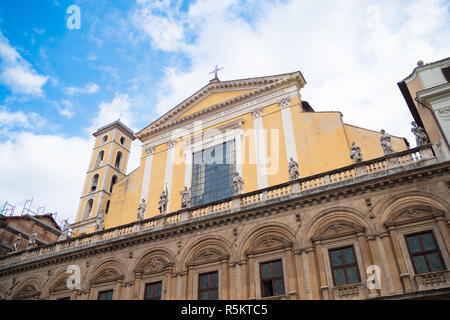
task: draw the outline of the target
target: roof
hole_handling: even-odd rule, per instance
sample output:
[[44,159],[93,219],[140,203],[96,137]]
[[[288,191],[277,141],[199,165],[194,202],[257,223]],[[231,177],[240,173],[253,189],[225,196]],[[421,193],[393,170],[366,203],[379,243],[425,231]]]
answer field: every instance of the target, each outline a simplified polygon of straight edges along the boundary
[[94,133],[92,134],[96,137],[101,134],[108,130],[113,128],[114,127],[119,127],[125,131],[127,133],[128,133],[133,140],[136,139],[135,134],[134,136],[134,131],[129,128],[119,120],[118,120],[111,122],[111,123],[100,128]]
[[[184,117],[180,119],[175,118],[181,114],[213,92],[227,89],[234,90],[242,88],[253,88],[254,90],[248,93],[230,99],[206,109],[213,109],[218,107],[223,104],[227,104],[253,95],[261,92],[266,89],[290,80],[297,80],[302,88],[307,83],[300,71],[296,71],[289,73],[259,77],[240,79],[225,81],[220,81],[216,78],[212,80],[192,95],[171,109],[159,118],[135,134],[141,139],[147,134],[158,131],[164,128],[164,124],[172,120],[179,122],[185,121]],[[191,117],[196,114],[188,116]]]

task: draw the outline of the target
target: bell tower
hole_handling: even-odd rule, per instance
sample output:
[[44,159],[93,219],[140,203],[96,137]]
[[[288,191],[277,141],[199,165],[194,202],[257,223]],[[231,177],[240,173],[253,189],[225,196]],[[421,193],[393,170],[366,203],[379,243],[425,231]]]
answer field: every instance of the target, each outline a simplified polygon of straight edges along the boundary
[[132,141],[136,139],[134,132],[127,127],[119,120],[118,120],[98,129],[93,135],[96,138],[82,193],[78,210],[76,222],[71,225],[73,231],[73,235],[79,235],[83,233],[90,233],[99,229],[99,225],[96,226],[97,216],[102,215],[107,215],[109,210],[110,200],[114,184],[126,176],[126,172],[130,151]]

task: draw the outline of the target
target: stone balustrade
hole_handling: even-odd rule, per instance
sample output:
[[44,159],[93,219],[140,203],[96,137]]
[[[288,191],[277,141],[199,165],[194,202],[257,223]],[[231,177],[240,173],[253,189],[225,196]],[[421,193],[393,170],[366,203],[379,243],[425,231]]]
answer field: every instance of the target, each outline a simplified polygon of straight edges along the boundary
[[[288,197],[301,197],[303,193],[320,192],[322,188],[333,187],[340,183],[349,183],[365,177],[398,167],[416,164],[434,157],[432,145],[431,144],[396,153],[372,160],[361,162],[335,170],[308,177],[301,178],[278,185],[235,196],[201,206],[185,209],[120,226],[48,244],[33,248],[29,248],[18,252],[10,253],[0,259],[0,266],[10,264],[20,260],[38,256],[44,256],[87,246],[117,238],[129,236],[139,233],[168,227],[196,219],[202,219],[206,216],[213,215],[220,213],[232,212],[259,205]],[[417,279],[422,282],[426,280]]]

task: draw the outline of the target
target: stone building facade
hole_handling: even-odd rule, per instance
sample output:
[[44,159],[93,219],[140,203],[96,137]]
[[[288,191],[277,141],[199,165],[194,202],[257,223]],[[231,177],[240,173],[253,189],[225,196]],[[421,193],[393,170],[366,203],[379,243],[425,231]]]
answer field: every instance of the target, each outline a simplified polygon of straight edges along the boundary
[[[450,162],[445,144],[431,142],[409,149],[404,139],[344,124],[338,112],[315,112],[302,101],[299,91],[306,83],[299,72],[283,75],[221,82],[216,79],[136,135],[143,142],[141,166],[128,175],[123,174],[134,133],[119,121],[99,129],[80,204],[78,219],[72,226],[74,233],[69,238],[8,254],[0,259],[0,299],[133,299],[251,299],[312,300],[450,298],[449,172]],[[218,196],[213,194],[195,199],[189,192],[196,186],[200,196],[207,194],[207,183],[199,187],[198,178],[207,166],[202,162],[175,161],[177,155],[186,160],[216,145],[217,129],[229,129],[222,144],[232,141],[230,152],[235,158],[245,160],[256,150],[257,157],[267,158],[275,156],[270,147],[277,144],[278,167],[272,173],[267,162],[237,162],[218,168],[212,163],[211,172],[228,171],[226,179],[209,179],[212,186],[219,180],[230,189]],[[274,140],[258,135],[255,128],[279,131]],[[195,138],[200,136],[206,145],[195,145]],[[195,120],[203,120],[204,127],[196,129]],[[179,136],[172,133],[179,127],[186,129]],[[121,175],[120,181],[113,181],[114,174]]]

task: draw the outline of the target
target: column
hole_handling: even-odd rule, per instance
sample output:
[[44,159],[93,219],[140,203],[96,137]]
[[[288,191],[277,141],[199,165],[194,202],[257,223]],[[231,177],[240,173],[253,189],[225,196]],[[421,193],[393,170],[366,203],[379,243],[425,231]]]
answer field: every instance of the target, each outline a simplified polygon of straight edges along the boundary
[[268,182],[267,177],[265,173],[267,164],[266,157],[266,153],[265,146],[263,125],[262,116],[262,107],[254,109],[252,112],[254,125],[255,145],[256,158],[257,177],[257,181],[258,189],[263,189],[268,186]]
[[140,287],[142,275],[141,273],[136,273],[135,277],[134,288],[134,292],[132,297],[130,298],[133,300],[140,300]]
[[325,271],[324,260],[323,262],[322,246],[320,241],[316,241],[315,244],[318,265],[319,281],[320,291],[321,295],[324,300],[328,300],[330,299],[329,292],[329,288],[327,284],[327,281]]
[[444,218],[445,216],[443,211],[438,214],[434,214],[437,224],[443,238],[444,242],[446,246],[447,251],[450,251],[450,236],[447,225]]
[[368,236],[367,239],[369,247],[373,260],[373,264],[379,267],[381,272],[380,277],[380,284],[379,282],[380,289],[376,291],[379,294],[384,295],[388,293],[386,289],[386,285],[385,284],[387,275],[385,275],[386,271],[384,265],[381,261],[380,256],[377,245],[376,238],[375,236]]
[[221,270],[222,292],[222,300],[228,300],[229,298],[229,292],[228,273],[228,265],[227,260],[222,260],[221,263]]
[[175,149],[175,145],[176,141],[171,139],[168,143],[167,159],[166,160],[165,172],[164,189],[167,187],[168,192],[167,207],[167,213],[169,213],[171,194],[172,175],[173,173],[173,162]]
[[166,287],[164,294],[164,299],[166,300],[170,300],[172,295],[172,277],[171,272],[170,272],[166,274],[165,279],[165,289]]
[[391,245],[391,241],[388,233],[380,233],[381,242],[382,246],[380,247],[384,250],[387,266],[390,271],[392,282],[393,293],[402,293],[403,291],[402,285],[400,281],[400,274],[397,266],[396,259],[394,252]]
[[315,260],[314,252],[314,248],[310,247],[305,249],[307,264],[308,262],[308,270],[310,282],[310,299],[317,300],[321,299],[320,298],[319,287],[320,285],[318,281]]
[[289,290],[287,293],[290,300],[296,300],[298,297],[297,289],[298,287],[296,279],[297,279],[295,264],[293,257],[292,251],[290,247],[289,247],[285,249],[286,259],[288,275],[288,282],[289,286],[288,290]]
[[235,263],[231,263],[228,265],[229,275],[229,298],[230,300],[234,300],[238,299],[236,297],[236,267],[235,269],[236,264]]
[[145,148],[146,154],[146,158],[145,163],[143,180],[141,190],[141,195],[139,200],[139,204],[141,199],[145,199],[147,203],[148,192],[150,184],[150,180],[152,164],[153,155],[154,151],[154,147],[147,147]]
[[116,300],[120,300],[122,299],[121,294],[121,289],[122,281],[120,280],[118,280],[114,289],[114,299]]
[[283,130],[285,142],[286,150],[287,162],[292,157],[294,161],[298,162],[294,131],[293,126],[291,113],[290,106],[290,97],[285,97],[279,101],[281,112]]
[[305,274],[303,266],[302,255],[302,250],[297,250],[295,251],[294,252],[294,259],[296,270],[297,285],[298,299],[301,300],[305,300],[307,299],[306,295],[305,280]]
[[248,272],[248,281],[247,281],[249,288],[249,295],[248,299],[256,299],[256,290],[255,281],[256,281],[255,277],[255,273],[254,269],[255,269],[254,259],[253,255],[249,255],[248,258],[248,262],[247,266]]
[[[184,149],[185,155],[185,170],[184,185],[189,188],[191,188],[192,183],[191,179],[192,179],[193,156],[193,151],[192,147],[190,143],[185,141]],[[187,138],[190,139],[190,137]]]
[[407,270],[405,262],[400,246],[397,233],[395,227],[391,226],[389,228],[388,226],[388,231],[391,238],[394,250],[400,273],[400,277],[403,288],[406,292],[411,291],[412,288],[411,283],[410,275]]

